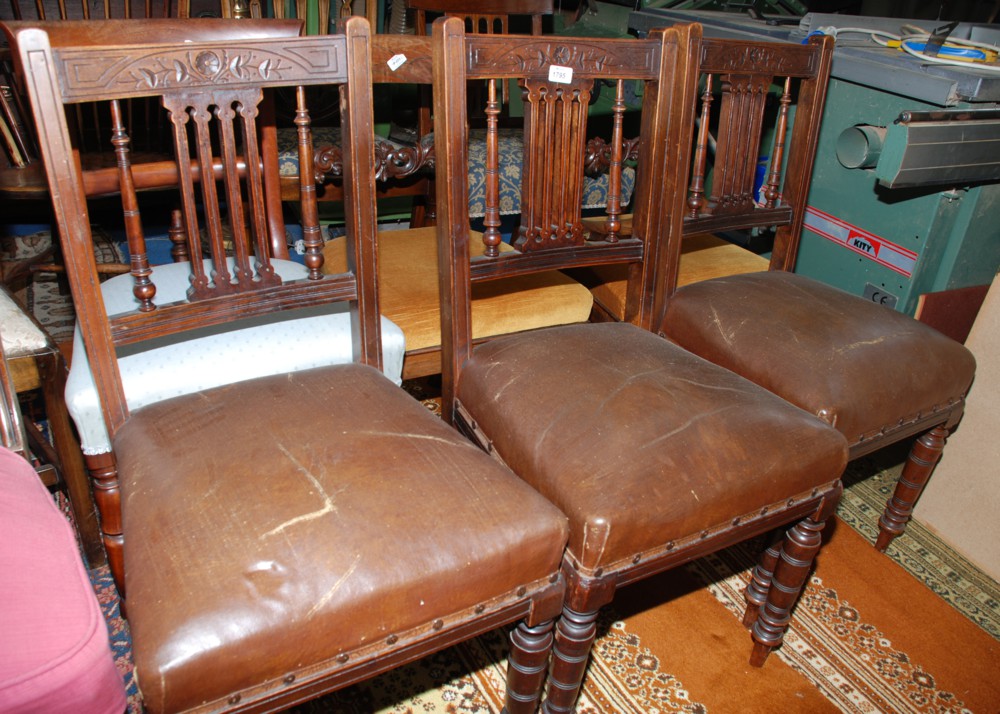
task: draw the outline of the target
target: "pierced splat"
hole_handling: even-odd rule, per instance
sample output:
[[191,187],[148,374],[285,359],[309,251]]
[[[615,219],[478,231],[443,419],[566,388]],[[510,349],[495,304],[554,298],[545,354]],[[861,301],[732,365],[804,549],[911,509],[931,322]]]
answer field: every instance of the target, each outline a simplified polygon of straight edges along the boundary
[[760,147],[764,108],[771,81],[770,76],[729,74],[720,78],[721,97],[718,135],[711,194],[705,209],[714,214],[736,213],[751,210],[755,203],[753,193],[756,165]]
[[524,160],[521,191],[522,211],[521,224],[515,245],[522,250],[534,250],[567,245],[582,245],[584,238],[580,198],[583,184],[587,113],[593,80],[581,80],[563,84],[525,78],[522,85],[524,102]]
[[[694,114],[696,122],[685,216],[685,234],[786,225],[792,218],[782,190],[787,147],[792,146],[788,117],[793,98],[793,79],[813,73],[810,60],[794,50],[786,57],[775,59],[767,52],[738,48],[728,54],[707,39],[702,61],[702,88]],[[769,156],[766,172],[761,182],[758,163],[760,156]]]
[[[196,166],[201,177],[213,176],[215,157],[212,145],[221,145],[222,185],[210,180],[200,180],[209,263],[211,267],[207,271],[203,261],[193,260],[189,298],[193,300],[252,290],[280,284],[268,257],[268,235],[265,217],[262,168],[258,148],[256,120],[262,93],[256,89],[165,97],[164,102],[174,129],[174,140],[178,156],[190,156],[189,125],[192,129]],[[189,254],[195,256],[202,254],[194,180],[190,172],[181,172],[180,181],[183,214]],[[224,230],[226,219],[221,213],[219,195],[221,190],[225,198],[222,203],[227,206],[230,238],[227,242]],[[236,154],[237,137],[242,137],[243,156]]]
[[[791,231],[801,231],[801,219],[795,215],[802,185],[807,187],[817,130],[797,114],[795,126],[788,120],[791,104],[809,105],[819,62],[815,49],[808,46],[757,46],[741,40],[718,40],[705,38],[699,63],[701,96],[693,103],[689,121],[694,125],[683,235],[769,228],[779,229],[774,235],[779,249],[784,250],[782,227],[789,226]],[[758,161],[766,155],[768,164],[762,177]],[[794,265],[794,256],[782,254],[780,262]]]

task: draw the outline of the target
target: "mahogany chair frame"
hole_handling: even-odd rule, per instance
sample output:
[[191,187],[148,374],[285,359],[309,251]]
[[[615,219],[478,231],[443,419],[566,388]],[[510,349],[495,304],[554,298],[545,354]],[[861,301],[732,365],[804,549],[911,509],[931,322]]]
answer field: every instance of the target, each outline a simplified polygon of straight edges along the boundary
[[[265,189],[268,173],[262,160],[210,156],[185,174],[174,161],[161,161],[136,172],[131,161],[126,128],[120,123],[115,130],[120,161],[116,169],[82,172],[80,186],[60,166],[59,161],[72,161],[74,146],[68,142],[58,147],[62,155],[43,156],[58,227],[61,233],[75,309],[111,435],[127,420],[129,412],[117,368],[117,347],[186,330],[193,320],[209,326],[268,312],[274,308],[268,301],[247,301],[219,309],[204,301],[213,295],[203,268],[195,261],[192,294],[199,301],[159,307],[153,301],[156,290],[138,215],[138,192],[143,189],[180,186],[189,203],[195,200],[195,185],[204,174],[220,179],[230,172],[253,174],[262,188],[253,205],[255,223],[265,220],[264,206],[255,202],[267,201],[270,216],[277,204],[275,191]],[[68,21],[45,24],[39,40],[31,32],[39,23],[7,24],[7,32],[17,35],[23,68],[39,74],[30,74],[36,117],[62,117],[62,103],[89,102],[102,96],[102,85],[66,87],[62,98],[52,95],[48,82],[50,68],[27,65],[30,60],[44,61],[44,54],[30,50],[29,42],[44,42],[43,47],[61,57],[63,52],[100,57],[114,36],[127,36],[139,46],[147,38],[171,36],[176,24],[119,25],[109,20],[97,32],[88,24]],[[132,314],[106,317],[98,280],[85,279],[97,269],[85,230],[73,217],[87,214],[87,199],[109,192],[120,192],[126,212],[126,225],[136,296],[145,306]],[[119,589],[124,593],[120,505],[113,452],[88,459],[108,555]],[[360,317],[358,302],[376,299],[363,273],[372,265],[359,257],[355,277],[328,280],[327,291],[315,291],[309,284],[270,286],[279,305],[303,307],[368,289],[351,304]],[[365,321],[356,323],[357,356],[364,362],[381,367],[378,317],[366,311]],[[224,47],[225,35],[239,27],[239,39],[229,40],[237,46],[253,37],[245,34],[252,24],[208,20],[201,24],[203,32],[192,39],[214,38]],[[267,242],[253,250],[258,259],[288,257],[284,241],[275,239],[274,225],[267,225]],[[317,226],[307,233],[307,264],[313,276],[319,276],[322,242]],[[202,254],[197,224],[187,223],[183,232],[190,256]],[[319,84],[343,76],[338,70],[302,77],[303,84]],[[212,252],[224,254],[220,223],[213,226]],[[362,201],[353,209],[358,222],[374,220]],[[143,97],[151,91],[139,84],[129,92],[118,90],[118,95]],[[245,251],[239,260],[250,265],[250,241],[235,241]],[[256,36],[252,41],[280,46],[284,38]],[[298,27],[298,20],[274,28],[280,34]],[[301,190],[311,195],[316,190],[308,179]],[[37,130],[43,131],[46,125],[36,118]],[[312,156],[311,142],[301,148]],[[164,312],[177,314],[171,320],[164,319]],[[243,267],[245,274],[254,275],[254,269]],[[279,76],[273,82],[287,85]]]
[[[705,78],[698,106],[693,155],[679,155],[681,165],[690,167],[686,209],[682,221],[673,221],[669,249],[672,267],[665,272],[663,333],[686,347],[690,344],[670,324],[669,301],[676,291],[683,240],[693,234],[768,227],[776,228],[769,271],[794,272],[817,149],[833,55],[833,38],[823,36],[810,38],[808,46],[766,42],[753,44],[736,40],[704,39],[700,70]],[[900,414],[868,433],[849,439],[852,460],[899,441],[918,436],[896,487],[881,516],[875,547],[882,552],[905,528],[916,502],[941,455],[948,432],[958,423],[964,410],[964,397],[955,395],[915,414]],[[758,154],[769,148],[762,146],[762,119],[767,89],[775,84],[780,88],[770,161],[759,196],[754,195],[754,172]],[[711,191],[706,191],[707,156],[710,141],[716,145]],[[721,102],[717,136],[710,136],[709,121],[714,101]],[[795,103],[794,123],[789,118],[789,108]],[[778,393],[798,404],[795,395]],[[727,360],[721,363],[743,374]],[[793,85],[797,83],[797,95],[793,100]]]
[[[590,40],[574,38],[497,38],[464,34],[461,21],[453,18],[434,22],[435,104],[438,178],[438,231],[442,302],[443,416],[496,458],[536,473],[541,482],[528,481],[556,502],[564,500],[569,477],[552,465],[558,485],[547,482],[551,462],[536,446],[552,434],[525,436],[526,426],[506,427],[498,413],[517,421],[516,408],[494,408],[514,378],[527,380],[535,365],[517,363],[492,376],[509,349],[524,358],[530,334],[515,343],[497,337],[477,368],[470,394],[491,406],[461,402],[457,393],[476,359],[470,324],[470,284],[500,277],[560,268],[613,264],[628,264],[636,287],[635,333],[651,329],[664,296],[667,222],[684,208],[683,179],[671,168],[685,143],[696,91],[697,58],[703,53],[699,26],[681,26],[652,33],[647,40]],[[732,512],[729,521],[612,561],[603,562],[603,545],[588,546],[586,524],[571,522],[570,546],[562,562],[568,590],[558,627],[544,710],[549,713],[573,711],[595,634],[597,612],[623,586],[772,529],[794,523],[772,561],[768,553],[749,591],[745,623],[752,628],[754,644],[750,662],[758,667],[781,641],[790,613],[819,546],[824,521],[833,514],[841,489],[839,478],[847,450],[839,434],[753,386],[750,390],[783,413],[790,410],[804,430],[820,434],[831,458],[821,480],[809,469],[808,479],[816,479],[810,492],[786,493],[779,504],[769,504],[751,514]],[[624,79],[645,81],[638,183],[631,234],[621,233],[621,207],[612,199],[600,230],[587,234],[576,195],[583,172],[587,95],[595,77],[617,77],[610,168],[613,186],[620,173],[625,143],[622,137]],[[525,161],[530,164],[521,197],[524,211],[512,252],[500,252],[495,184],[496,155],[495,136],[499,104],[494,82],[520,78],[525,88]],[[490,79],[487,119],[487,209],[484,257],[470,260],[466,199],[467,83]],[[548,381],[533,387],[541,392],[559,379],[558,395],[570,388],[573,377],[544,371]],[[549,78],[550,65],[569,66],[573,78],[567,85]],[[571,97],[584,106],[555,110],[543,97]],[[586,349],[582,333],[575,341],[545,343],[548,349],[568,343]],[[703,365],[697,358],[667,350],[685,363]],[[710,373],[724,382],[734,375],[708,366]],[[656,354],[670,346],[651,335]],[[540,428],[545,416],[533,415],[529,424]],[[527,381],[518,381],[518,395],[525,395]],[[563,134],[547,133],[560,120]],[[598,568],[583,563],[588,558],[603,563]],[[605,327],[585,324],[578,329]]]

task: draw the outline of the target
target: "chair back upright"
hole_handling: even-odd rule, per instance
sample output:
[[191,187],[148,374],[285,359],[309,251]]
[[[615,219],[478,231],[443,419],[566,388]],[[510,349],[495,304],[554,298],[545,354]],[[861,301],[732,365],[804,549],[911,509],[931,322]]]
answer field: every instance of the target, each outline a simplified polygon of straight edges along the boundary
[[[442,307],[442,373],[445,417],[453,418],[455,380],[472,349],[470,303],[472,282],[550,270],[608,264],[630,264],[639,307],[633,322],[649,330],[656,293],[661,289],[667,217],[683,208],[684,196],[670,167],[684,140],[685,115],[694,100],[692,71],[696,65],[687,55],[697,51],[700,26],[689,26],[653,33],[647,40],[595,40],[561,37],[466,35],[461,19],[441,18],[434,25],[436,171],[439,185],[437,205]],[[499,106],[497,83],[517,79],[524,99],[524,142],[520,224],[511,240],[515,251],[500,251],[498,124]],[[609,199],[602,231],[591,233],[584,229],[582,210],[589,99],[596,79],[610,80],[617,90],[612,123]],[[471,257],[468,209],[468,93],[470,83],[489,80],[486,104],[486,206],[483,256]],[[623,156],[624,82],[639,81],[645,83],[633,232],[627,237],[620,234],[619,189]]]
[[[47,32],[55,27],[11,23],[5,28],[24,71],[36,125],[80,327],[111,437],[129,416],[116,359],[119,349],[155,338],[163,339],[201,327],[234,324],[277,311],[317,306],[336,301],[349,301],[356,360],[381,367],[380,328],[374,274],[375,264],[371,113],[371,82],[367,58],[369,34],[363,19],[347,22],[343,36],[214,41],[193,55],[184,44],[50,46]],[[144,223],[130,161],[129,138],[119,111],[113,113],[117,168],[137,309],[107,315],[97,277],[84,179],[69,133],[67,114],[78,102],[155,97],[164,107],[173,135],[172,148],[189,255],[206,257],[192,260],[186,300],[158,303],[155,271],[147,260]],[[271,259],[270,213],[276,205],[266,197],[258,124],[261,101],[268,88],[289,87],[294,91],[301,162],[312,165],[313,153],[305,85],[340,84],[344,137],[345,214],[349,244],[348,273],[322,275],[322,241],[312,174],[303,174],[298,208],[306,249],[307,278],[283,279]]]
[[[772,269],[793,270],[804,218],[833,53],[832,37],[812,37],[807,44],[763,43],[728,39],[704,38],[699,70],[700,98],[691,126],[695,136],[693,152],[679,157],[678,166],[689,167],[682,236],[777,226],[771,261]],[[671,260],[668,294],[675,289],[679,260]],[[676,232],[670,254],[679,255],[681,238]],[[794,119],[789,115],[794,104]]]

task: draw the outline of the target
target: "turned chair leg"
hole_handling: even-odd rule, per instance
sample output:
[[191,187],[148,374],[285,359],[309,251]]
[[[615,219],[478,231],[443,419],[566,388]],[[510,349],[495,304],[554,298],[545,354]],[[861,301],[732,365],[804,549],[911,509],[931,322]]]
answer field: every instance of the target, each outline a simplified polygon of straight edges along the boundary
[[903,533],[911,517],[916,502],[930,478],[942,454],[948,434],[947,428],[943,425],[939,425],[917,439],[911,449],[893,494],[887,503],[885,510],[879,521],[880,530],[875,546],[878,551],[884,552],[893,539]]
[[511,632],[510,639],[511,646],[508,661],[506,699],[503,714],[533,714],[537,711],[553,644],[553,621],[549,620],[530,628],[524,620]]
[[751,629],[754,645],[750,660],[751,666],[762,667],[770,652],[781,644],[791,616],[791,611],[801,592],[821,543],[821,533],[827,520],[811,516],[792,526],[787,532],[774,568],[771,584],[767,591],[767,597]]
[[124,608],[125,592],[123,556],[123,535],[121,519],[121,501],[116,460],[112,452],[84,456],[85,461],[92,480],[94,498],[100,515],[102,537],[108,561],[109,567]]
[[590,653],[596,634],[597,609],[583,614],[564,607],[556,629],[553,657],[548,683],[546,699],[543,710],[547,714],[568,714],[573,711],[580,691],[588,662]]
[[747,605],[743,618],[743,626],[750,629],[758,617],[760,609],[766,602],[773,577],[775,567],[780,556],[781,546],[781,537],[775,538],[771,546],[765,550],[753,572],[745,592],[745,597]]

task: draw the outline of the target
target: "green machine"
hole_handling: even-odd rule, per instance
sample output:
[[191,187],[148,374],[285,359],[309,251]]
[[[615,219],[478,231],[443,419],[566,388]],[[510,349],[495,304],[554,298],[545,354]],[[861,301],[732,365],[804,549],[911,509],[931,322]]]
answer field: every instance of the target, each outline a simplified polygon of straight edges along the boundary
[[[692,21],[702,22],[706,36],[800,42],[812,32],[837,32],[837,43],[796,271],[900,311],[913,315],[921,294],[990,283],[1000,268],[1000,72],[972,64],[957,66],[932,63],[874,42],[868,32],[855,32],[851,27],[897,34],[905,23],[931,33],[943,23],[936,22],[809,13],[799,18],[753,17],[753,13],[693,11],[649,7],[629,13],[628,29],[639,36],[654,28]],[[948,28],[950,36],[1000,46],[1000,27],[961,23]]]

